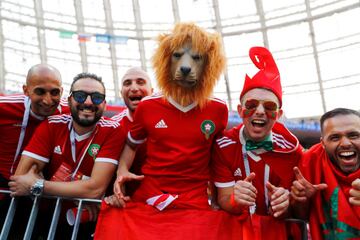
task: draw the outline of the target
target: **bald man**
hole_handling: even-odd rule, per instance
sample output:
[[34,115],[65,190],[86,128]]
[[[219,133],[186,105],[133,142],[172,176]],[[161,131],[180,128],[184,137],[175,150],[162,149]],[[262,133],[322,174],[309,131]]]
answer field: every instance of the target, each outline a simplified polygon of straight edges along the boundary
[[24,94],[11,95],[5,96],[0,96],[0,184],[0,189],[7,189],[10,176],[15,173],[16,168],[19,161],[21,151],[29,141],[36,127],[48,116],[65,112],[69,112],[66,101],[62,102],[61,97],[63,90],[60,72],[55,68],[49,65],[43,64],[38,64],[29,69],[26,79],[26,84],[22,86]]
[[[112,117],[112,119],[118,122],[129,132],[131,125],[133,121],[133,117],[136,109],[142,98],[150,95],[153,93],[153,89],[151,85],[151,80],[148,74],[143,70],[139,67],[132,67],[127,70],[122,78],[121,83],[122,83],[121,92],[124,102],[127,108],[120,113]],[[135,174],[141,174],[141,170],[142,164],[146,158],[146,143],[143,143],[138,149],[136,153],[135,159],[131,169]],[[132,194],[138,186],[140,182],[132,181],[127,183],[126,188],[127,194],[132,195]],[[105,201],[110,203],[110,199],[106,197]],[[116,203],[113,204],[117,205]]]

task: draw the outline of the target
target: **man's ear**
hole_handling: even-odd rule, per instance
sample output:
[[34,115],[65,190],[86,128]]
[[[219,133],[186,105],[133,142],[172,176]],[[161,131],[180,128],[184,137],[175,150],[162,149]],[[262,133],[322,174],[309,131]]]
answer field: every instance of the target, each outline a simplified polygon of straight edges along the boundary
[[279,108],[278,113],[277,119],[280,119],[281,118],[283,114],[283,110],[281,108],[280,110]]
[[22,86],[24,95],[29,96],[28,87],[25,85]]
[[103,103],[104,103],[104,108],[103,112],[105,112],[107,109],[107,103],[105,99]]
[[325,149],[325,146],[323,137],[320,137],[320,141],[323,148]]

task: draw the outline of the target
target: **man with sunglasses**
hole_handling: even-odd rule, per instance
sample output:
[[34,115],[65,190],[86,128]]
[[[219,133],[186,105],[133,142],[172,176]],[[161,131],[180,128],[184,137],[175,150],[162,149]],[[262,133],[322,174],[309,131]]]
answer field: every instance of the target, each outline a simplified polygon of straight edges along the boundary
[[[22,158],[14,176],[12,176],[9,184],[12,196],[33,195],[40,195],[44,193],[48,195],[55,195],[67,197],[96,198],[102,197],[115,171],[126,136],[124,129],[116,122],[102,116],[105,109],[105,88],[101,78],[94,74],[82,73],[74,77],[68,99],[71,115],[59,115],[50,117],[39,126],[29,144],[22,153]],[[46,167],[45,180],[37,175]]]
[[69,111],[66,102],[61,101],[62,90],[62,86],[61,76],[58,70],[52,66],[44,64],[38,64],[29,69],[26,79],[26,84],[22,85],[24,94],[20,94],[0,96],[0,146],[0,188],[7,188],[9,179],[15,171],[20,158],[20,154],[29,141],[36,127],[48,116],[55,114],[63,113]]
[[240,103],[237,110],[243,120],[242,124],[226,132],[216,140],[212,163],[213,179],[218,192],[218,204],[224,209],[231,212],[241,214],[252,222],[256,239],[287,239],[287,232],[283,218],[288,215],[289,199],[289,189],[294,178],[293,167],[297,165],[302,153],[302,149],[297,138],[286,129],[284,125],[276,121],[282,116],[282,92],[279,72],[271,53],[264,47],[254,47],[250,49],[249,55],[253,62],[260,71],[252,78],[246,75],[243,89],[240,95]]

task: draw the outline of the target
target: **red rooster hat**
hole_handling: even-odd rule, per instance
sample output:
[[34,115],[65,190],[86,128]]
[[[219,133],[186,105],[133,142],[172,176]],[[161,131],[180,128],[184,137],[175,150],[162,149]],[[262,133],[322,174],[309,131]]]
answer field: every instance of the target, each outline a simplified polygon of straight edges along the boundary
[[280,74],[278,70],[277,66],[273,57],[269,50],[264,47],[252,47],[249,52],[249,56],[255,65],[260,71],[251,78],[246,74],[245,79],[244,85],[242,91],[240,95],[240,99],[250,90],[256,88],[262,88],[270,91],[274,93],[277,97],[279,101],[281,108],[282,104],[282,89],[280,79]]

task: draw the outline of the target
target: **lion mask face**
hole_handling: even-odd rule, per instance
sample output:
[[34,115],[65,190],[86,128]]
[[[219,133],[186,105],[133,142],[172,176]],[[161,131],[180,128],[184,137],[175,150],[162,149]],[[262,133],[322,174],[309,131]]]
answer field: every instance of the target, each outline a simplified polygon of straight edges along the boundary
[[181,87],[186,88],[192,88],[200,82],[200,78],[202,74],[204,66],[204,59],[201,54],[191,48],[191,43],[187,43],[182,47],[177,48],[173,53],[171,59],[171,69],[172,79],[175,83]]
[[223,53],[220,36],[216,34],[209,33],[192,23],[178,23],[171,33],[160,35],[158,39],[159,45],[153,57],[153,66],[160,89],[166,98],[170,97],[180,105],[185,107],[195,102],[199,105],[200,108],[204,106],[212,94],[214,88],[225,66],[225,57]]

